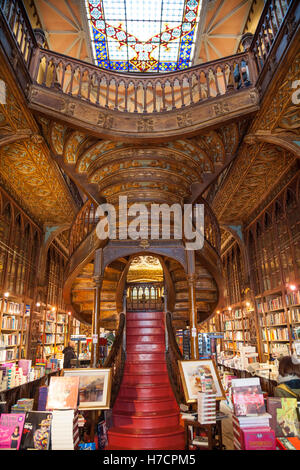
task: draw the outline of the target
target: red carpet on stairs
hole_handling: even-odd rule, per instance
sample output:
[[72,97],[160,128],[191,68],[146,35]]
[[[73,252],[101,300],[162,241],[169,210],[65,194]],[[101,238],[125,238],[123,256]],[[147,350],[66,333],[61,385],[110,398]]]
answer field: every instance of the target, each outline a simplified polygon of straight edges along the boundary
[[123,378],[119,393],[113,408],[113,421],[114,425],[108,432],[108,445],[107,450],[120,449],[148,450],[152,449],[159,450],[184,450],[184,430],[179,424],[179,408],[173,394],[169,380],[165,358],[165,332],[162,312],[129,312],[126,316],[126,329],[127,355]]

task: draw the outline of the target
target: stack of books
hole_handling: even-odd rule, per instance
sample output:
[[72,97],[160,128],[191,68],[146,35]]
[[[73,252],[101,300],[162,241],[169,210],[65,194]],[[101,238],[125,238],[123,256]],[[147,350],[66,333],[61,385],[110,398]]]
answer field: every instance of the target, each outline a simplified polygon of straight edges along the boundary
[[68,409],[70,410],[65,409],[63,410],[53,410],[52,415],[51,438],[51,446],[52,450],[73,450],[77,448],[79,443],[78,416],[78,410]]
[[27,411],[31,411],[33,408],[34,403],[34,399],[26,398],[21,398],[23,399],[19,399],[16,404],[11,407],[11,413],[24,413]]
[[216,394],[209,392],[198,392],[198,422],[201,424],[216,424]]
[[271,429],[269,421],[272,416],[266,412],[262,390],[261,390],[259,378],[251,378],[247,379],[232,379],[232,397],[234,410],[233,421],[234,444],[235,450],[276,450],[275,437],[275,432]]

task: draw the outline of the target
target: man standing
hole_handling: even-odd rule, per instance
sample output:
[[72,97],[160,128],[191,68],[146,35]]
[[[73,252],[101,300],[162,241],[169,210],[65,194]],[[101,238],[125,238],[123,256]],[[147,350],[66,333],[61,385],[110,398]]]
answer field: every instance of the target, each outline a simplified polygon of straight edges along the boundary
[[74,348],[74,342],[69,342],[67,347],[63,349],[64,359],[63,368],[71,368],[71,360],[75,358],[76,358],[76,356]]

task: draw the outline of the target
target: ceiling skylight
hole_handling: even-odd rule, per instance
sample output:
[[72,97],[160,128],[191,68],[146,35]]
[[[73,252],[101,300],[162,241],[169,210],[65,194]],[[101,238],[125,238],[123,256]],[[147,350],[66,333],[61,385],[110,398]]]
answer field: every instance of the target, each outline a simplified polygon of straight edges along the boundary
[[184,69],[191,66],[197,32],[201,4],[201,0],[86,0],[86,8],[90,26],[91,39],[93,46],[95,61],[100,67],[116,71],[145,72],[164,72]]

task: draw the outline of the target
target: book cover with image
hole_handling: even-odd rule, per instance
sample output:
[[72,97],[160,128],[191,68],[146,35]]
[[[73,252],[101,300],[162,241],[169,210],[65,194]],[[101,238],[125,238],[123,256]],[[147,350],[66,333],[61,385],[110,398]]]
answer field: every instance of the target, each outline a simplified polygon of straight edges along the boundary
[[252,386],[232,387],[232,397],[234,408],[234,412],[236,416],[255,416],[260,415],[266,413],[263,395],[260,385],[250,385]]
[[299,436],[299,424],[297,410],[297,398],[281,398],[281,408],[276,409],[277,416],[276,437],[295,437]]
[[79,376],[70,377],[72,376],[63,376],[61,377],[51,377],[48,392],[46,410],[60,409],[76,409],[78,404]]
[[51,424],[52,416],[51,412],[35,411],[31,411],[26,413],[25,421],[21,441],[20,450],[48,450],[50,446]]
[[21,414],[13,414],[3,413],[0,417],[0,449],[11,449],[17,450],[19,449],[25,418],[25,413]]

